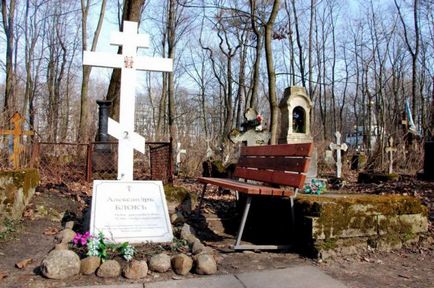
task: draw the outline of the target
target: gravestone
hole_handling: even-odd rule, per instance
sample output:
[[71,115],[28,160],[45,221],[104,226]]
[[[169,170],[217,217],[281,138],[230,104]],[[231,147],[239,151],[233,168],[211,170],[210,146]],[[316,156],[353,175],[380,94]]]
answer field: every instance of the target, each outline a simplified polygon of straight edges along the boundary
[[111,144],[106,142],[109,142],[108,125],[109,112],[111,107],[112,101],[102,100],[97,100],[96,102],[98,106],[98,128],[96,138],[96,142],[92,156],[92,168],[93,172],[115,172],[115,163],[114,156],[113,152],[111,148]]
[[[280,113],[280,135],[278,141],[279,144],[309,143],[313,143],[313,137],[311,136],[310,119],[310,114],[312,107],[312,102],[308,96],[304,87],[293,86],[285,89],[284,96],[279,105]],[[311,163],[307,172],[306,183],[310,183],[312,179],[317,178],[318,156],[317,148],[314,146],[311,158]]]
[[212,158],[214,153],[213,152],[213,151],[210,146],[211,139],[207,139],[205,140],[207,144],[206,155],[206,159],[208,160]]
[[111,44],[122,46],[122,54],[114,54],[83,51],[83,65],[90,65],[109,68],[121,68],[120,107],[119,123],[108,117],[108,133],[119,140],[118,149],[118,181],[109,181],[95,180],[93,185],[91,221],[90,231],[93,236],[101,232],[111,241],[116,243],[128,241],[133,243],[152,242],[168,242],[172,240],[173,236],[168,214],[164,191],[161,181],[133,181],[133,154],[134,148],[144,154],[145,142],[143,137],[134,132],[136,74],[136,70],[171,72],[173,65],[173,59],[155,58],[136,56],[137,48],[148,47],[149,37],[143,34],[137,34],[138,24],[135,22],[123,21],[123,32],[116,32],[111,34]]
[[342,155],[341,151],[345,151],[349,148],[348,147],[346,143],[341,143],[341,133],[337,131],[335,132],[336,142],[337,143],[330,143],[329,147],[332,151],[336,150],[336,178],[340,179],[342,176]]
[[263,130],[262,122],[263,120],[261,115],[257,113],[255,109],[251,108],[247,108],[244,114],[245,122],[241,123],[242,131],[234,129],[229,133],[229,138],[234,144],[239,143],[243,143],[249,146],[253,146],[264,145],[268,144],[271,137],[271,133],[269,131]]
[[311,136],[310,119],[310,114],[312,107],[312,102],[308,96],[304,87],[291,86],[285,89],[284,96],[279,105],[281,117],[281,127],[279,139],[279,143],[309,143],[313,141],[313,137]]
[[110,241],[118,243],[124,242],[139,243],[147,241],[156,242],[171,242],[173,237],[166,200],[163,188],[161,181],[137,181],[95,180],[93,184],[91,224],[90,230],[93,236],[102,231]]
[[176,157],[175,170],[175,174],[178,174],[179,172],[181,161],[181,154],[186,154],[187,152],[187,150],[185,149],[181,149],[181,143],[179,142],[177,143],[176,152]]

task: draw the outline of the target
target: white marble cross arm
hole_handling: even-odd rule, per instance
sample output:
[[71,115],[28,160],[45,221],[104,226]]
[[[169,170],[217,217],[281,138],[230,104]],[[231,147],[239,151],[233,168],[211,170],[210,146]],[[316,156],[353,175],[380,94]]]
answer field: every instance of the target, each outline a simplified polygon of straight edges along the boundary
[[[129,144],[130,142],[131,147],[144,154],[145,152],[145,138],[138,134],[134,132],[122,131],[121,127],[119,123],[110,118],[108,118],[108,133],[117,139],[129,139]],[[130,135],[125,135],[125,133],[130,133]]]
[[122,68],[124,65],[124,55],[109,53],[99,52],[83,51],[83,65],[94,66],[106,68]]

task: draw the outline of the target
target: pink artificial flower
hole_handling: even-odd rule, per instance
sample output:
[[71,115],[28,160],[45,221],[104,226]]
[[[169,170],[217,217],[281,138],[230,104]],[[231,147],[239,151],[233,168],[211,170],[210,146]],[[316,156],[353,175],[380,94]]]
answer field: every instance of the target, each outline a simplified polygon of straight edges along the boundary
[[84,247],[87,243],[87,241],[90,236],[90,232],[88,230],[84,235],[82,235],[81,239],[80,239],[82,247],[83,245]]
[[81,239],[82,235],[80,233],[76,233],[76,234],[73,239],[72,242],[73,240],[73,244],[77,246],[80,241],[81,243]]
[[86,246],[87,244],[87,239],[91,237],[90,232],[87,232],[83,234],[77,233],[76,234],[72,241],[75,246]]
[[262,122],[263,118],[261,114],[258,114],[256,118],[256,119],[260,124]]

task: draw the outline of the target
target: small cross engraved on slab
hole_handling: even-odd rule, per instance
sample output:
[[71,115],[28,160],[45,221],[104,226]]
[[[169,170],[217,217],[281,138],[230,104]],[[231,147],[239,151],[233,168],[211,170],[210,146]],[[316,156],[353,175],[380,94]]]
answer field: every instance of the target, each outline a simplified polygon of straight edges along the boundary
[[388,173],[391,174],[393,173],[393,153],[397,151],[393,144],[394,141],[392,136],[390,136],[388,140],[388,145],[385,150],[388,155],[389,165],[388,169]]
[[147,34],[137,34],[138,23],[124,20],[122,32],[114,32],[111,36],[111,45],[122,46],[122,54],[116,54],[97,52],[83,51],[83,65],[89,65],[108,68],[121,68],[120,108],[119,123],[109,118],[108,127],[108,133],[119,140],[118,151],[118,180],[133,181],[133,154],[134,148],[144,154],[145,146],[145,139],[134,131],[135,100],[136,78],[136,70],[150,71],[169,72],[173,72],[173,59],[145,57],[146,56],[136,56],[137,49],[142,47],[145,48],[149,46],[149,40]]
[[329,146],[332,151],[335,150],[336,150],[336,178],[341,178],[342,174],[342,158],[341,151],[345,151],[349,148],[348,147],[346,143],[341,143],[341,133],[338,131],[336,131],[335,134],[336,140],[336,144],[331,142]]

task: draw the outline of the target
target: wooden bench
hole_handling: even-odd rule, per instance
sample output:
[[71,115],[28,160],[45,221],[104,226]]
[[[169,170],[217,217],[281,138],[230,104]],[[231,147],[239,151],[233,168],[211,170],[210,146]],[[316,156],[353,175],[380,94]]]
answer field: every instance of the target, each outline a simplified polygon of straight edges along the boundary
[[231,179],[204,177],[197,178],[199,182],[204,184],[198,209],[200,211],[205,194],[208,183],[209,184],[236,191],[246,195],[246,203],[234,247],[235,250],[256,249],[281,249],[288,246],[263,245],[240,245],[241,239],[253,196],[263,195],[273,197],[290,197],[291,209],[291,220],[294,228],[294,197],[296,197],[298,190],[304,186],[306,175],[310,162],[310,158],[312,151],[312,143],[305,143],[301,144],[286,144],[242,147],[239,160],[235,169],[234,178],[240,178],[245,181]]

